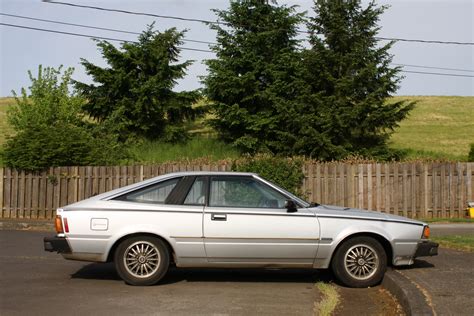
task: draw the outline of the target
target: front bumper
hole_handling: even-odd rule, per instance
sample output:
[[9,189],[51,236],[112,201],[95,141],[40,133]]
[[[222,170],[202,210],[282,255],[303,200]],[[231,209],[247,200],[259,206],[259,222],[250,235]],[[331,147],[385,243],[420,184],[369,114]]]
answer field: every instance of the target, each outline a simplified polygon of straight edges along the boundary
[[439,244],[434,242],[428,241],[424,241],[426,242],[422,242],[418,243],[418,246],[416,251],[414,257],[435,256],[438,255],[438,250]]
[[59,253],[71,253],[71,249],[68,242],[67,242],[66,238],[62,237],[58,237],[54,236],[56,237],[44,237],[44,250],[46,251],[53,252],[55,251]]

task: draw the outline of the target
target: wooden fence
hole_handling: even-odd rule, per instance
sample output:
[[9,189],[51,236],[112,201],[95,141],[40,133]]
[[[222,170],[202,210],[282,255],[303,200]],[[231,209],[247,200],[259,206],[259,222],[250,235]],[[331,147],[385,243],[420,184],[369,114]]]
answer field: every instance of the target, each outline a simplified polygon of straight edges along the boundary
[[[306,163],[303,168],[305,176],[302,188],[308,200],[326,204],[361,208],[380,211],[415,218],[444,217],[463,217],[467,201],[474,201],[474,184],[473,177],[474,163],[398,163],[380,164]],[[163,164],[161,165],[105,167],[59,167],[40,174],[24,173],[9,169],[0,169],[0,194],[1,218],[52,219],[57,208],[109,190],[169,172],[210,170],[219,171],[231,170],[229,164],[200,165],[178,164]]]

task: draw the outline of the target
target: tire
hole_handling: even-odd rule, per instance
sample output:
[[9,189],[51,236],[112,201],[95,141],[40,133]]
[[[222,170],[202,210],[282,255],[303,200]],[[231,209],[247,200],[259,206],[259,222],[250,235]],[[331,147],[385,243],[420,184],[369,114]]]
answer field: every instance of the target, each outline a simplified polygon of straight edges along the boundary
[[168,248],[163,241],[158,238],[149,236],[135,236],[127,239],[121,242],[116,251],[114,257],[114,261],[117,272],[122,279],[128,284],[138,286],[146,286],[155,284],[160,281],[167,271],[170,263],[170,256]]
[[352,238],[344,242],[335,252],[331,265],[333,272],[338,280],[344,285],[349,287],[360,288],[373,286],[379,284],[382,280],[387,267],[387,256],[384,249],[380,243],[375,238],[361,236]]

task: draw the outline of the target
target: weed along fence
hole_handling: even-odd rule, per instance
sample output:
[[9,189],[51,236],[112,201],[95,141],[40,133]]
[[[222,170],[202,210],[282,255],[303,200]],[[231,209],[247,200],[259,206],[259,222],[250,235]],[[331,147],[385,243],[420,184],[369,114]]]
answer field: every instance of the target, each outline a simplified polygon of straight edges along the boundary
[[[320,203],[376,210],[411,217],[463,217],[467,201],[474,201],[474,163],[399,163],[377,164],[315,163],[306,163],[303,167],[305,177],[302,188],[308,200]],[[210,170],[217,171],[229,171],[231,164],[162,164],[158,165],[107,167],[67,167],[51,168],[46,172],[38,174],[20,172],[5,168],[0,170],[0,201],[2,218],[52,219],[57,208],[109,190],[169,172]]]

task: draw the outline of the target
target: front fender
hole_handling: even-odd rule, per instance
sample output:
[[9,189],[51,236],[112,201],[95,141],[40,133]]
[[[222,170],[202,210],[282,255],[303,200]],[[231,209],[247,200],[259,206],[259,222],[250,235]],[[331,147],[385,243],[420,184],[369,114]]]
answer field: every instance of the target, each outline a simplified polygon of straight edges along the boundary
[[321,238],[320,243],[314,264],[314,268],[328,268],[330,264],[333,255],[338,246],[344,241],[352,236],[359,235],[374,235],[387,241],[393,250],[393,243],[394,237],[389,231],[384,228],[385,224],[383,223],[370,221],[359,223],[354,223],[354,220],[342,219],[330,220],[321,218]]

